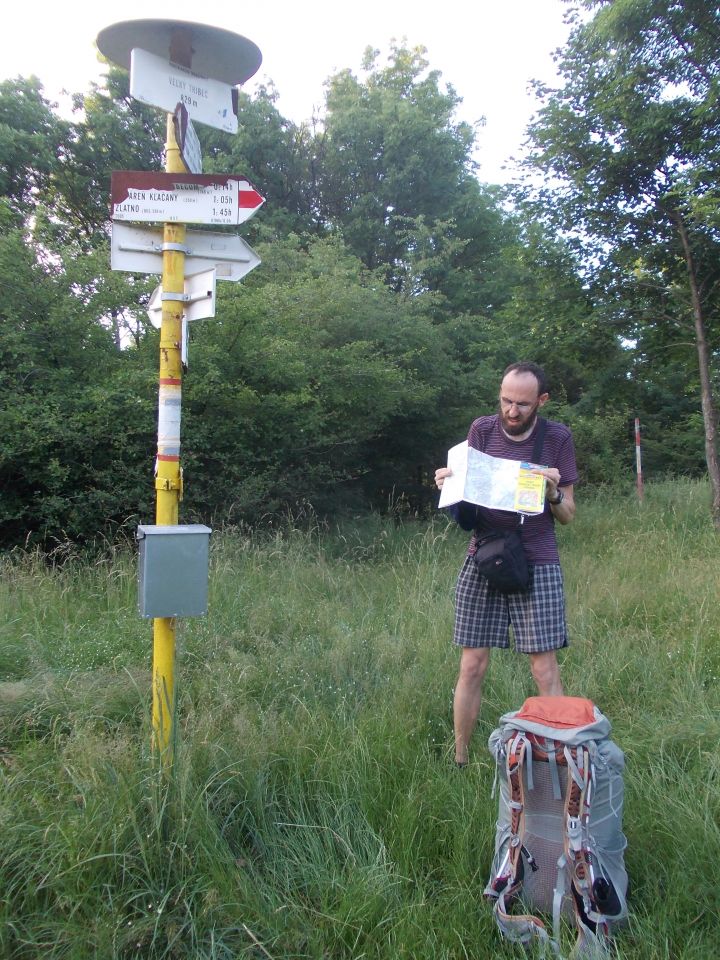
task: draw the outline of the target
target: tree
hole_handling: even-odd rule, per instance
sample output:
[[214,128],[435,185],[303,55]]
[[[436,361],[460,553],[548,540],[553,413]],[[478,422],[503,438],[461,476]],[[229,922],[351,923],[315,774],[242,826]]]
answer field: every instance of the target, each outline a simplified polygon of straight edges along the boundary
[[256,185],[267,201],[261,216],[250,222],[245,230],[253,243],[264,228],[272,230],[275,236],[285,236],[290,233],[300,234],[318,231],[314,197],[313,173],[311,167],[310,133],[306,125],[297,125],[283,117],[275,107],[277,96],[272,88],[260,87],[251,97],[241,92],[239,96],[239,129],[235,136],[205,127],[198,127],[204,158],[203,168],[205,172],[236,172],[244,174]]
[[[720,137],[716,100],[720,78],[720,33],[717,4],[699,0],[588,0],[582,5],[596,15],[586,24],[577,19],[567,45],[558,62],[563,85],[557,89],[538,89],[543,101],[537,120],[529,129],[534,150],[529,161],[560,182],[547,190],[565,228],[574,229],[600,269],[598,278],[637,275],[638,285],[652,283],[659,298],[672,307],[673,323],[692,328],[696,349],[705,436],[705,456],[712,489],[712,517],[720,529],[720,464],[717,447],[718,414],[714,398],[711,338],[715,333],[720,273],[720,237],[717,210]],[[629,319],[634,313],[625,300],[622,311]],[[680,304],[677,294],[683,288],[685,297]]]
[[73,96],[74,109],[78,119],[67,127],[58,163],[53,170],[49,195],[45,199],[45,215],[38,229],[38,236],[49,246],[59,249],[72,244],[77,252],[83,253],[106,241],[109,216],[111,174],[115,170],[137,169],[142,170],[162,169],[162,156],[165,140],[165,117],[158,111],[142,104],[129,95],[129,75],[124,71],[111,66],[104,86],[93,84],[89,94]]
[[97,323],[95,315],[69,288],[65,275],[48,269],[27,244],[22,229],[10,228],[0,234],[0,283],[4,292],[0,307],[0,454],[0,538],[4,544],[87,538],[123,522],[151,499],[151,484],[145,480],[151,471],[154,418],[154,369],[139,351],[115,351],[110,331]]
[[53,113],[52,104],[43,97],[41,83],[35,77],[0,82],[0,196],[5,198],[7,207],[16,215],[16,222],[22,222],[34,212],[39,201],[43,200],[53,174],[58,168],[61,145],[66,137],[68,126]]
[[[429,71],[424,49],[393,45],[385,68],[378,65],[379,51],[367,49],[362,67],[367,76],[362,82],[346,69],[328,80],[325,116],[314,140],[318,215],[328,226],[339,227],[347,244],[369,269],[382,268],[387,282],[396,290],[407,289],[408,274],[414,284],[411,266],[418,254],[427,259],[427,230],[437,234],[439,243],[446,244],[456,236],[454,217],[478,192],[471,161],[474,132],[467,123],[454,123],[453,116],[460,100],[451,86],[441,91],[439,72]],[[469,237],[460,236],[460,249]]]

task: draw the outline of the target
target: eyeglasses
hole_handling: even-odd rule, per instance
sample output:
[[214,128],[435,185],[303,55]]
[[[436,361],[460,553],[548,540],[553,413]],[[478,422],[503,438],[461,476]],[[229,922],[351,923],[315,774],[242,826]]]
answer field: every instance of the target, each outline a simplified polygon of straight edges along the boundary
[[500,404],[505,409],[509,409],[514,406],[523,414],[528,412],[536,405],[537,401],[533,403],[527,402],[516,402],[500,396]]

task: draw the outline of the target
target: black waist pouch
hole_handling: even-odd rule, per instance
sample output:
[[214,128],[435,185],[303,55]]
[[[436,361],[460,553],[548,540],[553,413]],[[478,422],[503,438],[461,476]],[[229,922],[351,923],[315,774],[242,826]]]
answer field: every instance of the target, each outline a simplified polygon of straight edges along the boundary
[[520,534],[516,529],[509,531],[494,531],[478,538],[474,561],[479,573],[487,579],[491,586],[503,593],[526,591],[530,585],[530,568]]

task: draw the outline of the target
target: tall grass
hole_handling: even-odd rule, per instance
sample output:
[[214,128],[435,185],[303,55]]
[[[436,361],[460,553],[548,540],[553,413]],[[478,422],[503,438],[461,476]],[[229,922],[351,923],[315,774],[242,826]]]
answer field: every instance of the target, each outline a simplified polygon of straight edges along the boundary
[[[491,857],[496,809],[490,798],[493,772],[484,742],[499,716],[533,692],[526,661],[513,653],[494,653],[471,764],[460,773],[452,765],[451,697],[458,657],[449,642],[454,581],[464,549],[465,536],[441,519],[423,526],[371,518],[338,530],[286,528],[261,537],[238,530],[213,534],[210,614],[179,625],[177,676],[177,757],[171,778],[162,778],[149,754],[150,626],[136,616],[134,557],[121,549],[93,562],[68,555],[52,566],[37,555],[12,554],[0,560],[0,955],[15,958],[353,958],[426,958],[436,960],[517,955],[499,939],[482,896]],[[621,958],[704,960],[720,955],[719,676],[718,540],[710,525],[704,485],[679,482],[649,486],[643,504],[614,493],[581,494],[577,521],[560,532],[573,645],[561,657],[567,693],[592,697],[614,722],[613,736],[626,753],[627,862],[632,879],[632,916],[616,947]]]

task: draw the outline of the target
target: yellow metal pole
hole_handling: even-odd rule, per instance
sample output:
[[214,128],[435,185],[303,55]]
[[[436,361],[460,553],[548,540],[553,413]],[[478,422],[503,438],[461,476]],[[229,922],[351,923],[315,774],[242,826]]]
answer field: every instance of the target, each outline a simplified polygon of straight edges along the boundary
[[[180,433],[182,382],[181,352],[186,228],[184,224],[166,223],[164,229],[162,287],[163,296],[160,341],[158,432],[155,486],[156,490],[156,525],[178,525],[178,505],[182,495],[182,474],[180,464]],[[153,705],[152,718],[155,747],[164,761],[171,763],[174,708],[175,625],[175,618],[155,618],[153,625]],[[168,173],[187,173],[175,136],[172,114],[167,116],[166,169]]]

